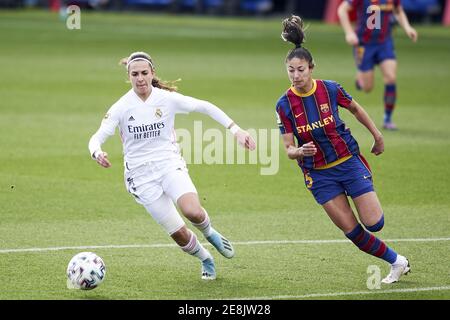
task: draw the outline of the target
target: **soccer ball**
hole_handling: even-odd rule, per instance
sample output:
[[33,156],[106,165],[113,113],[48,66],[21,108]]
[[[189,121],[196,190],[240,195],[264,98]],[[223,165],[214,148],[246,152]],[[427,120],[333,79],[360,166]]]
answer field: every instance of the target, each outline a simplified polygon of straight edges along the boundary
[[82,252],[75,255],[70,261],[67,267],[67,287],[71,289],[91,290],[100,285],[104,280],[106,272],[106,267],[104,261],[99,256],[92,252]]

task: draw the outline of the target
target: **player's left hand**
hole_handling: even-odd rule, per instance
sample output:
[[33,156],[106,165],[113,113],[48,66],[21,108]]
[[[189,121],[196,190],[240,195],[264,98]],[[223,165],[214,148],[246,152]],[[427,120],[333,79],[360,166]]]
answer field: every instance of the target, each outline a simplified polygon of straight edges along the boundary
[[413,28],[411,27],[406,30],[406,33],[410,39],[414,42],[417,42],[418,38],[418,34],[417,31]]
[[241,129],[239,129],[235,134],[235,136],[238,142],[241,146],[250,150],[254,150],[256,148],[256,144],[255,142],[248,132]]
[[379,155],[384,152],[384,140],[382,136],[376,138],[372,147],[371,152],[372,153],[376,155]]
[[359,42],[358,37],[355,32],[353,32],[345,35],[345,39],[347,43],[351,46],[355,46],[358,45]]

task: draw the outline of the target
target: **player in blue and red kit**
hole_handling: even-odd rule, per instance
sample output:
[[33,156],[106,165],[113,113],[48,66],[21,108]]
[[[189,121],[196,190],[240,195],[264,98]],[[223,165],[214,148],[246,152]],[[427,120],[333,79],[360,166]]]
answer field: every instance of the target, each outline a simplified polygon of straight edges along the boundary
[[[396,84],[397,63],[391,34],[393,15],[409,37],[416,43],[418,36],[416,30],[411,26],[399,0],[344,0],[338,8],[338,15],[342,26],[345,32],[345,38],[347,43],[352,46],[355,60],[358,70],[356,78],[356,87],[366,92],[370,92],[374,86],[374,66],[379,65],[383,77],[384,85],[384,119],[383,128],[390,130],[396,130],[397,126],[392,121],[392,114],[395,107],[397,93]],[[349,14],[353,9],[356,13],[356,27],[354,31],[350,21]]]
[[[285,61],[289,78],[292,85],[280,98],[276,106],[279,127],[288,157],[297,161],[304,174],[306,187],[310,190],[318,203],[323,207],[330,218],[360,250],[384,260],[391,264],[391,270],[388,276],[382,280],[383,284],[397,282],[402,275],[410,271],[409,261],[405,257],[398,254],[370,232],[380,231],[384,224],[384,215],[379,201],[373,187],[371,170],[360,152],[358,144],[339,115],[339,107],[349,110],[370,132],[375,139],[371,152],[379,156],[385,149],[382,135],[366,112],[338,83],[328,80],[313,79],[314,62],[311,53],[301,45],[304,39],[303,22],[298,16],[293,16],[283,21],[283,39],[297,45],[288,54]],[[353,212],[348,200],[348,196],[353,199],[362,226]]]

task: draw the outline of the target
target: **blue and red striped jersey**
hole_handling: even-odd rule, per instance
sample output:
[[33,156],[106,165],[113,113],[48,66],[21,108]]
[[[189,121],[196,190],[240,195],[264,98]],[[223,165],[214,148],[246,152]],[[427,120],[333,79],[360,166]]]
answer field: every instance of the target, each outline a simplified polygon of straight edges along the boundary
[[391,34],[393,14],[393,10],[400,5],[400,0],[346,0],[353,8],[356,12],[356,31],[360,45],[369,44],[377,44],[382,43],[391,38]]
[[314,156],[305,157],[301,160],[298,160],[298,164],[303,170],[323,167],[329,164],[348,156],[359,154],[359,147],[357,142],[351,134],[350,130],[339,116],[338,107],[348,108],[352,101],[352,97],[336,82],[328,80],[313,80],[313,87],[310,92],[303,94],[299,93],[294,87],[289,88],[285,93],[278,101],[276,107],[277,119],[281,134],[293,133],[297,141],[299,146],[311,141],[313,141],[318,150]]

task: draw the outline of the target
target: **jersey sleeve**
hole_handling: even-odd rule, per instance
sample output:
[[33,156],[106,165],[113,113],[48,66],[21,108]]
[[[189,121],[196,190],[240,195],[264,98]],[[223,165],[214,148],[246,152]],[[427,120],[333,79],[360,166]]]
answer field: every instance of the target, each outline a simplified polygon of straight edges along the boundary
[[189,96],[185,96],[178,93],[173,93],[173,104],[175,113],[184,113],[197,112],[205,114],[209,116],[216,121],[222,125],[227,128],[234,122],[228,115],[215,105],[207,101],[194,98]]
[[281,134],[293,133],[293,130],[292,125],[282,108],[281,104],[278,104],[276,108],[276,113],[277,123]]
[[181,94],[176,92],[169,92],[171,93],[166,93],[170,95],[170,102],[172,109],[173,112],[176,113],[187,114],[194,111],[195,109],[196,102],[194,98],[187,96]]
[[343,87],[338,83],[336,83],[337,93],[337,102],[341,107],[348,108],[351,103],[353,99],[351,95],[347,93]]
[[95,134],[90,138],[88,146],[91,155],[94,159],[94,153],[100,151],[101,151],[101,147],[104,142],[111,136],[115,134],[115,129],[119,123],[119,116],[118,107],[114,104],[108,111],[104,117],[99,128]]

